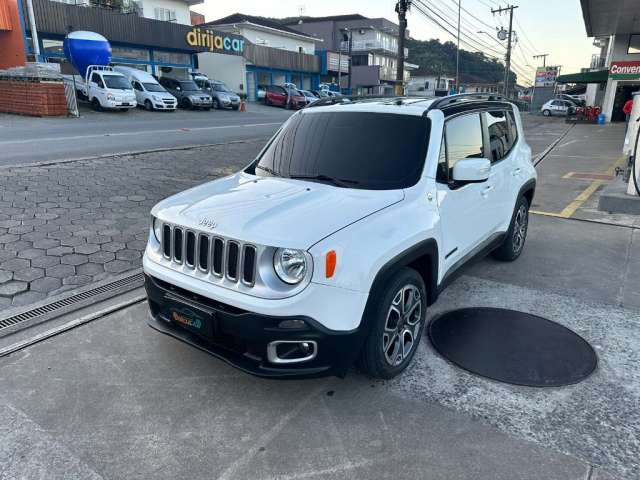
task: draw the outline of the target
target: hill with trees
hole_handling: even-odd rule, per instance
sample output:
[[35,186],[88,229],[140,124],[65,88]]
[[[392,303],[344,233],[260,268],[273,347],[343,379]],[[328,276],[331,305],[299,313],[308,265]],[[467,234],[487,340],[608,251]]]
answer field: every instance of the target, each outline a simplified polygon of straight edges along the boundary
[[[414,39],[408,39],[405,45],[409,50],[408,62],[419,65],[421,70],[426,70],[438,75],[455,76],[456,68],[456,44],[450,41],[443,43],[436,39],[423,41]],[[479,52],[473,52],[460,49],[460,74],[461,78],[480,82],[495,83],[504,81],[504,64],[494,58]],[[510,78],[510,84],[514,85],[518,78],[515,73],[511,71]]]

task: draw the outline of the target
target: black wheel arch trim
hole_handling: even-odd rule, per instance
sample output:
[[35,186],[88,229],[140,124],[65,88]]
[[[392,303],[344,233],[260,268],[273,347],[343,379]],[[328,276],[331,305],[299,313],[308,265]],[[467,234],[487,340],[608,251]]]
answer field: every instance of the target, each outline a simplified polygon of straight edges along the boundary
[[395,256],[382,266],[374,278],[363,314],[359,330],[364,341],[374,321],[378,301],[390,278],[401,268],[408,267],[416,269],[423,277],[427,293],[427,305],[434,304],[438,294],[438,266],[439,252],[436,240],[432,238],[423,241]]

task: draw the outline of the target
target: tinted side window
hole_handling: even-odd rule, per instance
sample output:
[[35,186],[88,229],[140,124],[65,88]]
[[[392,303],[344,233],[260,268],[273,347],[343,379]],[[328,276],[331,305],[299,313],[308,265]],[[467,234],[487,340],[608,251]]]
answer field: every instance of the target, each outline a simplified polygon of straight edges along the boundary
[[482,128],[480,119],[480,115],[476,113],[453,118],[446,123],[446,145],[449,173],[449,178],[451,178],[451,172],[456,162],[462,159],[469,158],[484,158],[484,153]]
[[491,163],[499,161],[508,155],[513,145],[513,140],[507,118],[506,112],[502,111],[491,111],[483,113],[489,134],[490,155]]
[[510,132],[511,132],[512,145],[515,145],[517,142],[519,137],[518,133],[518,129],[516,121],[514,112],[512,111],[508,111],[507,113],[508,115]]
[[446,150],[446,139],[444,135],[441,143],[438,162],[436,176],[436,181],[445,183],[448,182],[448,170]]

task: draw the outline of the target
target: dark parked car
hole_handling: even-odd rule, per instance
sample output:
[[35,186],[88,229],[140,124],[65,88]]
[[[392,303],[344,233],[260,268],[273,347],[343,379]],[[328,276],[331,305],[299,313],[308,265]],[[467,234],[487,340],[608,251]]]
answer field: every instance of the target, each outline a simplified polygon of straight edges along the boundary
[[281,106],[288,108],[300,109],[307,105],[307,99],[298,91],[293,89],[286,90],[283,86],[271,85],[267,87],[265,97],[265,104],[268,105]]
[[212,97],[197,86],[193,80],[179,80],[167,77],[161,77],[158,82],[177,99],[180,107],[187,109],[191,109],[202,108],[206,110],[210,110],[212,106]]

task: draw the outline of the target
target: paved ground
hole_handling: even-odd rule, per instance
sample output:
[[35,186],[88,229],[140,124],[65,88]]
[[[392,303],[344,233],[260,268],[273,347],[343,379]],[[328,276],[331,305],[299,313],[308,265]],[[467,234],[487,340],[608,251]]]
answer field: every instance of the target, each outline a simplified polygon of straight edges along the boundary
[[577,125],[572,127],[538,167],[539,179],[533,210],[544,215],[563,218],[572,218],[604,222],[622,225],[640,227],[640,217],[628,215],[610,214],[598,210],[599,195],[603,188],[614,180],[615,168],[625,166],[627,159],[621,154],[624,137],[624,124],[600,125]]
[[[0,316],[9,316],[11,307],[22,307],[138,267],[148,233],[149,211],[156,202],[181,190],[231,172],[249,162],[264,144],[264,139],[207,147],[130,156],[121,156],[29,167],[0,167],[0,308],[5,309]],[[536,154],[542,152],[548,144],[566,131],[566,124],[556,120],[546,122],[537,117],[525,116],[528,140]],[[237,112],[190,112],[191,115],[233,115]],[[282,110],[260,106],[264,110],[276,110],[281,116]],[[149,112],[129,112],[134,114],[153,115]],[[185,112],[169,114],[175,118]],[[545,133],[545,137],[538,135],[540,129]],[[167,116],[157,111],[154,115]]]
[[10,165],[112,154],[161,148],[219,143],[237,140],[269,137],[291,113],[283,109],[250,104],[246,113],[228,110],[196,111],[187,111],[179,109],[175,112],[147,112],[140,109],[127,112],[96,112],[83,108],[81,118],[34,118],[0,114],[0,165]]
[[[0,360],[0,425],[9,425],[2,434],[10,441],[0,445],[0,459],[5,459],[5,478],[26,472],[29,479],[46,470],[50,478],[233,478],[290,479],[306,478],[429,479],[640,479],[640,402],[639,309],[626,309],[611,305],[619,292],[600,292],[588,281],[593,256],[582,260],[595,225],[539,216],[532,218],[531,235],[522,258],[508,268],[490,260],[483,261],[445,291],[428,315],[463,306],[499,306],[542,315],[568,326],[588,340],[599,353],[599,369],[583,383],[565,388],[539,389],[505,385],[465,373],[440,358],[424,338],[413,366],[400,378],[387,382],[372,381],[353,370],[346,378],[283,382],[261,380],[242,374],[211,357],[147,327],[145,302],[31,347]],[[619,271],[597,272],[601,283],[620,285]],[[610,241],[631,229],[596,225]],[[563,249],[566,242],[578,247],[571,251]],[[571,283],[565,269],[572,264]],[[637,275],[627,283],[638,285]]]

